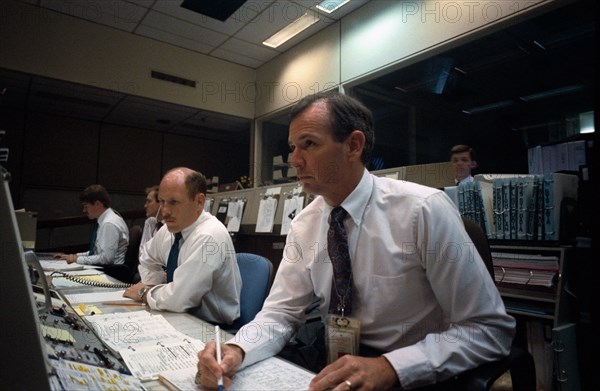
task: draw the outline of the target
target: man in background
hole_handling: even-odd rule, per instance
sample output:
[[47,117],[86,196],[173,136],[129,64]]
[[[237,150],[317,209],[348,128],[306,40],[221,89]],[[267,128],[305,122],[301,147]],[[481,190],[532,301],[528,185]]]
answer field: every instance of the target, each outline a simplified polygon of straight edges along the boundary
[[450,155],[450,160],[455,170],[455,184],[465,183],[474,181],[471,171],[478,167],[475,157],[475,153],[473,149],[467,145],[458,144],[451,148]]
[[163,224],[162,221],[161,209],[158,197],[159,186],[155,185],[145,189],[146,195],[146,199],[144,204],[144,208],[146,213],[146,219],[144,225],[140,246],[140,251],[148,240],[149,241]]
[[125,222],[121,216],[110,207],[111,200],[107,191],[102,185],[95,184],[87,187],[80,195],[80,200],[82,204],[84,214],[91,220],[97,220],[92,230],[92,235],[90,243],[90,248],[88,251],[74,254],[65,254],[61,253],[54,256],[55,259],[63,259],[70,263],[76,263],[84,265],[100,265],[123,264],[125,260],[125,256],[129,240],[129,231]]

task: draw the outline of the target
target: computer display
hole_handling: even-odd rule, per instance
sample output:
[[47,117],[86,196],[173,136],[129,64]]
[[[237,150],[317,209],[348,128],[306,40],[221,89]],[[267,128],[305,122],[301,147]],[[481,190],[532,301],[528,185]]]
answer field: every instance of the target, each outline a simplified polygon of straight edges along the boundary
[[10,175],[0,164],[0,279],[0,300],[3,312],[2,321],[2,345],[5,356],[4,362],[0,367],[0,382],[2,389],[11,390],[50,390],[49,378],[46,363],[46,354],[40,331],[40,324],[20,236],[9,188]]

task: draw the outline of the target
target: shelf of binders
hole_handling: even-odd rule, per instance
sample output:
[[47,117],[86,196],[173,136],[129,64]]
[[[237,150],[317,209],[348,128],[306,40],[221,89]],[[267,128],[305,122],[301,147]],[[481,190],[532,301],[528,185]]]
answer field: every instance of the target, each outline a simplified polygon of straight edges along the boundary
[[495,281],[509,313],[551,320],[554,328],[568,321],[568,304],[565,283],[568,277],[567,258],[570,248],[566,246],[551,247],[547,246],[536,247],[530,246],[511,246],[491,244],[492,257],[494,266]]

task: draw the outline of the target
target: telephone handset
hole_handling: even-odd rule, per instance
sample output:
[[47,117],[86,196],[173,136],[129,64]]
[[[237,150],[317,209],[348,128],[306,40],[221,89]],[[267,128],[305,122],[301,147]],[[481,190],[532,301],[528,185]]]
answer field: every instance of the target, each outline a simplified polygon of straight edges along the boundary
[[56,271],[52,273],[51,272],[51,276],[57,275],[65,278],[74,282],[95,287],[108,288],[127,288],[135,284],[115,282],[116,283],[110,282],[102,282],[88,279],[83,277],[71,275],[64,272]]

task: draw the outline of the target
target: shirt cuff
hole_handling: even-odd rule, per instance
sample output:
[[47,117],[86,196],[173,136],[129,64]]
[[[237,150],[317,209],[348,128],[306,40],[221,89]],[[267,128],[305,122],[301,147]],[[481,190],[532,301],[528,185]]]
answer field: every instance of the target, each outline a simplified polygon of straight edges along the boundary
[[395,371],[402,388],[412,388],[435,383],[436,378],[431,364],[422,350],[417,345],[414,345],[395,350],[382,355],[388,360]]

